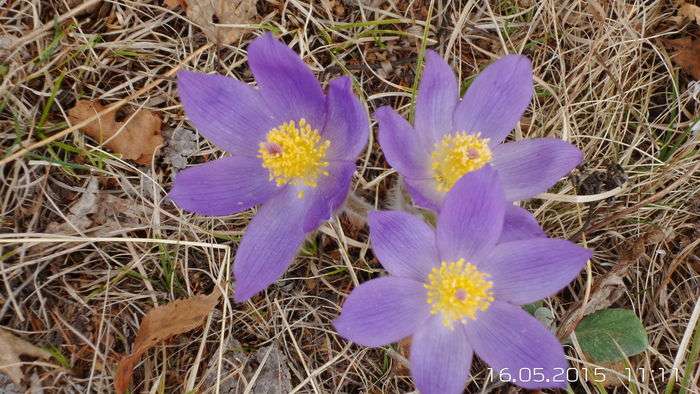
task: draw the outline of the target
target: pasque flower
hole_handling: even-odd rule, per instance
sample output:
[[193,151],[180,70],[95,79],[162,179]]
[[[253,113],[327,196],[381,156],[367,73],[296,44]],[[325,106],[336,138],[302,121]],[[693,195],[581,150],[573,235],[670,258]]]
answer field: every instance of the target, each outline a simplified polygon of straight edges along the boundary
[[369,216],[370,236],[374,252],[389,275],[360,284],[346,299],[341,315],[334,323],[339,333],[347,339],[365,346],[382,346],[412,335],[410,362],[412,375],[420,393],[461,393],[468,378],[473,354],[477,355],[496,371],[505,370],[514,377],[521,371],[535,373],[539,378],[515,383],[527,388],[565,387],[566,383],[555,380],[567,366],[562,346],[552,333],[519,306],[552,295],[575,278],[591,255],[590,251],[568,241],[543,237],[522,239],[537,230],[535,222],[523,221],[504,226],[505,211],[509,209],[496,170],[486,166],[462,177],[446,195],[435,229],[410,214],[395,211],[373,212]]
[[357,157],[366,144],[369,128],[366,110],[353,93],[350,81],[346,76],[332,80],[325,95],[318,81],[296,53],[268,33],[254,40],[248,47],[248,62],[257,83],[257,88],[228,77],[184,71],[178,72],[178,92],[188,118],[204,136],[231,155],[180,172],[175,178],[170,198],[184,210],[206,215],[227,215],[261,205],[241,241],[234,262],[234,273],[236,281],[235,299],[242,302],[265,288],[280,277],[294,258],[307,233],[313,230],[330,217],[346,198]]
[[429,209],[439,210],[445,195],[462,175],[486,166],[492,166],[498,171],[507,201],[514,201],[528,198],[545,191],[580,162],[582,155],[576,147],[560,139],[542,138],[503,143],[504,139],[515,126],[530,102],[533,88],[531,63],[525,56],[508,55],[488,66],[474,80],[463,97],[459,98],[459,85],[449,65],[434,51],[426,51],[426,63],[416,100],[415,121],[413,126],[389,107],[379,107],[375,115],[379,123],[379,141],[387,161],[404,177],[406,186],[415,203]]

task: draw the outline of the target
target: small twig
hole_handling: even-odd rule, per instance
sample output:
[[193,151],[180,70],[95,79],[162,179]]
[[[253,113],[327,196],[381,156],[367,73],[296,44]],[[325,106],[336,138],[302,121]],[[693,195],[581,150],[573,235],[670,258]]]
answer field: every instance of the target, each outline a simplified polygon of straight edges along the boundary
[[569,238],[569,240],[577,240],[589,229],[594,218],[597,212],[599,207],[599,203],[598,202],[594,203],[589,203],[589,207],[586,216],[586,218],[580,229]]
[[294,394],[300,390],[308,384],[313,378],[327,369],[337,362],[351,347],[353,345],[349,342],[340,352],[320,367],[311,372],[306,378],[290,391],[290,394]]
[[281,307],[276,298],[274,301],[275,305],[279,311],[284,325],[288,334],[297,353],[297,354],[311,384],[312,388],[315,393],[320,393],[316,382],[312,375],[304,358],[304,355],[299,346],[296,340],[289,324],[286,318],[284,310]]
[[346,238],[342,229],[342,226],[338,217],[334,215],[333,219],[329,223],[335,232],[338,245],[341,256],[346,265],[347,268],[353,283],[355,287],[359,286],[359,281],[353,267],[352,262],[348,253],[347,252],[347,245]]
[[622,85],[617,77],[615,76],[607,65],[604,59],[600,55],[597,51],[592,51],[593,56],[596,61],[600,64],[604,71],[613,82],[617,88],[619,93],[624,92]]
[[677,377],[678,371],[685,356],[685,354],[696,327],[700,318],[700,298],[697,299],[691,316],[681,341],[671,369],[671,376],[669,377],[669,381],[675,381]]
[[385,349],[385,350],[388,356],[397,362],[405,367],[410,368],[410,363],[408,359],[395,350],[391,348],[390,348]]

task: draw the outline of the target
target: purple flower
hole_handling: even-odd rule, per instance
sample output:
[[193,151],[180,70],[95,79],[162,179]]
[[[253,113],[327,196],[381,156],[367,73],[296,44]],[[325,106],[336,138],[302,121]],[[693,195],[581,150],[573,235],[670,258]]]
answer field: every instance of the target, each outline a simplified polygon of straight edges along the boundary
[[234,263],[234,274],[236,279],[235,300],[244,301],[265,288],[282,275],[294,258],[307,233],[314,230],[344,202],[355,167],[355,160],[366,144],[370,127],[366,111],[352,91],[350,80],[345,76],[330,81],[327,95],[323,91],[318,81],[296,53],[268,33],[254,40],[248,47],[249,65],[258,85],[257,89],[237,80],[222,76],[182,71],[178,73],[178,91],[187,116],[202,135],[232,155],[179,172],[176,177],[169,197],[184,210],[206,215],[226,215],[262,205],[248,227],[238,248]]
[[507,201],[514,201],[529,198],[547,190],[580,162],[582,154],[576,147],[564,141],[553,138],[539,138],[507,143],[501,143],[515,126],[529,104],[533,92],[531,62],[524,56],[508,55],[493,63],[476,77],[462,99],[459,98],[459,85],[449,65],[435,52],[427,50],[425,69],[417,96],[414,127],[389,107],[379,107],[375,115],[379,123],[379,141],[388,163],[404,176],[406,185],[416,204],[438,211],[445,195],[462,175],[486,166],[493,166],[498,172]]
[[504,370],[517,378],[519,371],[537,373],[538,378],[515,383],[527,388],[565,387],[566,383],[553,381],[555,375],[567,367],[563,348],[555,336],[519,306],[552,295],[575,278],[591,255],[590,251],[565,240],[544,238],[527,238],[527,227],[538,226],[527,218],[516,225],[504,227],[505,212],[508,208],[496,171],[488,166],[463,176],[447,194],[435,229],[408,213],[393,211],[373,212],[369,219],[371,240],[374,252],[390,275],[362,283],[346,298],[341,315],[334,323],[338,332],[347,339],[365,346],[382,346],[412,335],[410,361],[413,378],[421,393],[461,393],[468,378],[474,352],[496,371]]

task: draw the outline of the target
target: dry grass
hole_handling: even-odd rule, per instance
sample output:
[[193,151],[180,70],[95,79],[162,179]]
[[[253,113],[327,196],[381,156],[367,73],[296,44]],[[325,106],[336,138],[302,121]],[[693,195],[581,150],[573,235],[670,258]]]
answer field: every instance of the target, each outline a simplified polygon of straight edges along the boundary
[[[371,110],[388,103],[408,113],[417,60],[423,44],[444,54],[465,83],[494,58],[507,52],[522,52],[534,60],[537,96],[514,134],[515,138],[554,136],[573,142],[585,152],[586,172],[604,169],[608,161],[620,163],[630,178],[624,189],[587,199],[600,202],[588,221],[589,203],[577,203],[575,185],[565,179],[548,195],[526,203],[551,236],[578,239],[596,252],[587,270],[570,286],[544,304],[552,309],[561,335],[586,307],[596,287],[617,263],[625,263],[617,293],[604,298],[616,306],[634,309],[649,331],[650,349],[630,362],[648,369],[686,367],[692,346],[680,344],[695,330],[688,322],[699,298],[700,180],[698,142],[689,130],[699,113],[698,90],[674,66],[659,39],[697,33],[697,26],[676,23],[673,5],[656,1],[433,1],[331,0],[316,2],[260,0],[261,22],[298,50],[325,82],[339,73],[349,73]],[[25,368],[50,392],[111,392],[114,364],[129,347],[144,311],[159,303],[212,290],[219,279],[231,295],[229,261],[252,212],[211,219],[179,211],[165,198],[175,169],[159,155],[149,167],[122,160],[75,131],[2,164],[0,190],[0,325],[60,355],[49,363],[29,362]],[[221,73],[251,82],[244,50],[253,34],[230,46],[209,45],[203,34],[178,11],[167,10],[158,3],[123,0],[98,2],[86,13],[68,13],[70,0],[0,0],[0,146],[4,157],[67,128],[67,110],[81,97],[156,111],[164,119],[165,131],[192,127],[185,119],[171,75],[176,66]],[[136,371],[134,392],[214,392],[218,362],[222,363],[221,383],[240,379],[240,371],[257,369],[254,352],[274,342],[286,357],[294,392],[401,392],[414,390],[398,346],[370,349],[349,345],[334,333],[331,324],[355,278],[362,282],[383,272],[368,248],[366,228],[354,216],[343,215],[310,237],[303,252],[283,279],[245,305],[220,304],[205,328],[171,340],[146,356]],[[357,167],[355,195],[378,208],[395,204],[397,175],[389,170],[374,139]],[[72,209],[93,179],[98,180],[100,211],[87,213],[79,223]],[[485,382],[485,366],[476,363],[469,392],[511,392],[505,384]],[[658,392],[664,390],[668,377],[650,379],[624,384],[610,392]],[[223,153],[199,136],[190,164],[211,160]],[[581,366],[583,356],[577,346],[566,346],[572,365]],[[572,386],[575,392],[596,392],[594,385],[583,381]],[[229,358],[233,339],[245,350]],[[690,367],[690,382],[698,382],[698,365]]]

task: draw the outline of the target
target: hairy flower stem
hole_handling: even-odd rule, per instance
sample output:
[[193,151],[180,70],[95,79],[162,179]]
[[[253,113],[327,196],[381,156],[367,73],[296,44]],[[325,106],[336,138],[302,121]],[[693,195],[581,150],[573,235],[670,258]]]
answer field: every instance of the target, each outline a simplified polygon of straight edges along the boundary
[[354,190],[349,193],[345,203],[341,211],[351,220],[352,224],[358,227],[361,227],[365,225],[367,221],[367,215],[376,208],[360,196]]

